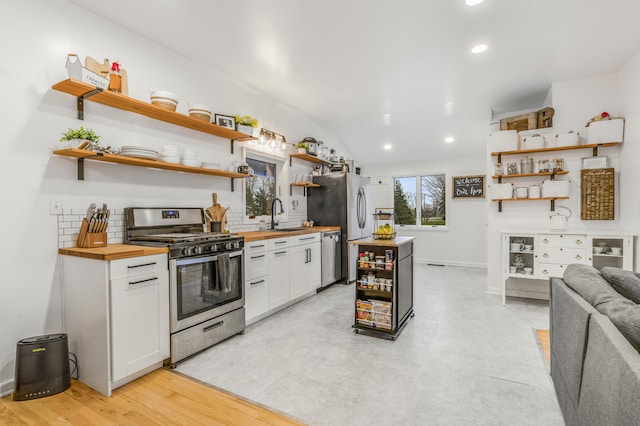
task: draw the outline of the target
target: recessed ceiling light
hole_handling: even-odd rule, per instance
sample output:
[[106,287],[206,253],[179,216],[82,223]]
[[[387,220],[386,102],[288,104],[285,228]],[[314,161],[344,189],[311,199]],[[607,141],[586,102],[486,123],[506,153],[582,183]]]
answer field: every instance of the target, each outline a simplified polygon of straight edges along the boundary
[[454,142],[454,138],[450,136],[445,138],[445,142],[450,143]]
[[392,148],[391,144],[386,144],[382,147],[386,150],[391,150]]
[[475,6],[483,2],[485,0],[466,0],[466,5],[471,6]]
[[484,44],[478,44],[471,49],[472,53],[481,53],[487,50],[488,49],[488,45]]

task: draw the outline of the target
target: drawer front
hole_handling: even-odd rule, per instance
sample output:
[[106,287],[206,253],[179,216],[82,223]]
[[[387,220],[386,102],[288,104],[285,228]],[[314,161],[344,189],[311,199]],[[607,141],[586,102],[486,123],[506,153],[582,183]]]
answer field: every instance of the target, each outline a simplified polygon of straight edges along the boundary
[[320,240],[320,233],[311,233],[313,234],[308,234],[290,237],[290,246],[295,246],[312,243],[321,241]]
[[568,248],[573,247],[575,248],[586,247],[587,243],[586,240],[586,236],[582,234],[543,234],[539,236],[539,247],[566,247]]
[[245,255],[245,279],[247,280],[251,279],[268,274],[268,253],[264,251]]
[[540,253],[538,257],[540,262],[549,263],[567,264],[574,263],[585,263],[587,260],[586,249],[582,248],[568,248],[550,247],[540,248]]
[[267,240],[261,240],[259,241],[255,241],[247,243],[245,243],[245,247],[244,248],[246,257],[252,254],[253,254],[265,252],[268,248],[268,244]]
[[568,264],[559,264],[543,263],[539,263],[538,268],[538,279],[547,279],[551,277],[558,277],[562,278],[565,270]]
[[114,260],[109,262],[110,274],[110,279],[117,279],[146,274],[155,273],[168,270],[168,260],[166,254],[158,254],[156,255],[142,256],[130,258]]
[[268,250],[275,250],[284,248],[288,248],[290,244],[290,240],[288,236],[283,238],[279,238],[273,239],[268,240]]
[[246,320],[248,321],[267,311],[269,307],[269,276],[263,276],[252,279],[245,280],[245,298]]

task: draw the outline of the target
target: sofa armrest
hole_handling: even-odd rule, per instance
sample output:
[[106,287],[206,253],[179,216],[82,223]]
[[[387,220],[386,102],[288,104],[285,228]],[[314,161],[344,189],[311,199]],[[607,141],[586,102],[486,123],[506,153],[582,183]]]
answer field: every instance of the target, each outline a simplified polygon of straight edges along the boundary
[[582,382],[578,412],[578,420],[581,425],[625,425],[638,424],[640,417],[640,405],[637,400],[640,393],[640,355],[605,315],[592,315],[590,319],[587,351],[585,357]]
[[550,369],[557,397],[567,425],[576,424],[578,407],[582,382],[584,356],[587,348],[587,337],[590,317],[597,311],[573,290],[567,286],[561,278],[550,278]]

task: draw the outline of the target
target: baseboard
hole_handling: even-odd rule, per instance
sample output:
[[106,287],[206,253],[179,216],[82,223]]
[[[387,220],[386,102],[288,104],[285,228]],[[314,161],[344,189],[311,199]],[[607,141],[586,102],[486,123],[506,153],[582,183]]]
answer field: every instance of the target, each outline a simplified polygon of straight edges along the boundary
[[454,261],[447,261],[431,259],[414,259],[414,264],[424,264],[442,266],[450,266],[465,267],[480,268],[487,269],[487,264],[483,263],[462,262]]
[[[544,300],[549,300],[549,295],[548,291],[537,291],[518,289],[506,289],[506,297],[515,297],[535,299]],[[502,296],[502,288],[487,288],[486,294],[500,296]]]
[[9,395],[15,390],[14,381],[13,379],[7,381],[0,384],[0,398]]

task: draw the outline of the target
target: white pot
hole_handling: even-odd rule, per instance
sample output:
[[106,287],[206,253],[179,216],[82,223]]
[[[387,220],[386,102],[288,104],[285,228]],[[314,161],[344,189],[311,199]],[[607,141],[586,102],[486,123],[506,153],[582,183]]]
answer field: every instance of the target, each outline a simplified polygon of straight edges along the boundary
[[491,190],[491,199],[509,199],[513,198],[513,183],[498,183],[492,185]]
[[565,133],[561,134],[555,134],[555,146],[574,146],[579,145],[579,133]]
[[554,197],[569,197],[569,181],[565,180],[545,180],[542,185],[542,189],[541,190],[543,198]]

